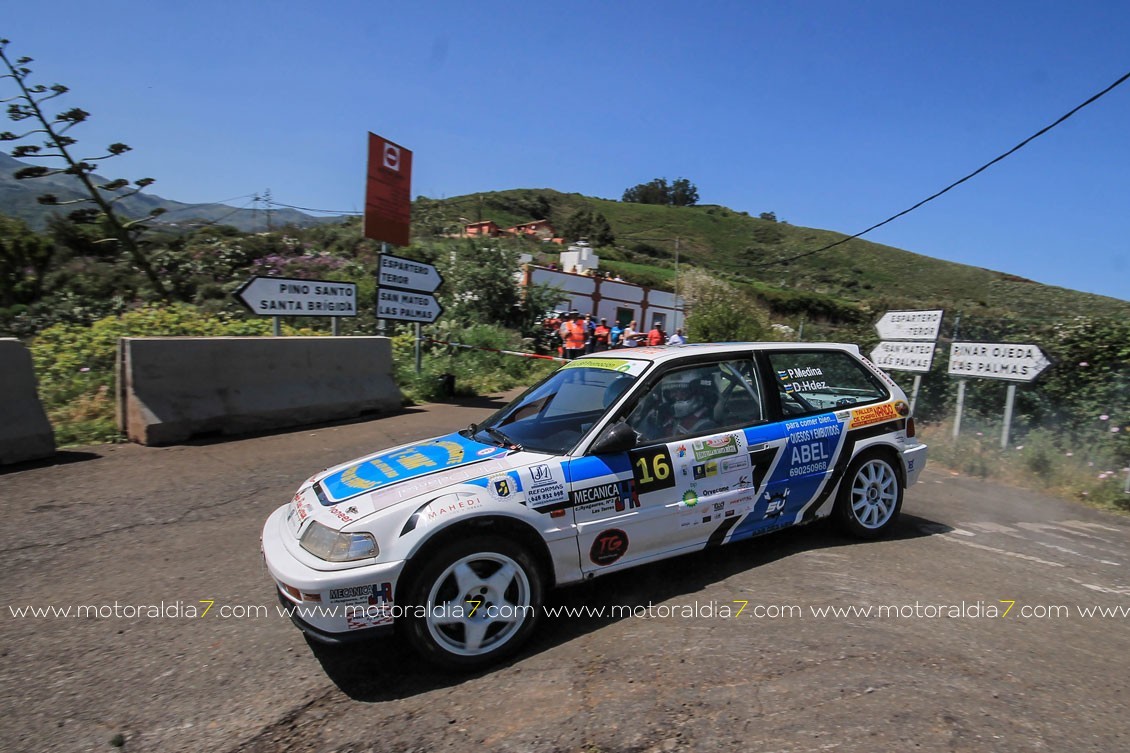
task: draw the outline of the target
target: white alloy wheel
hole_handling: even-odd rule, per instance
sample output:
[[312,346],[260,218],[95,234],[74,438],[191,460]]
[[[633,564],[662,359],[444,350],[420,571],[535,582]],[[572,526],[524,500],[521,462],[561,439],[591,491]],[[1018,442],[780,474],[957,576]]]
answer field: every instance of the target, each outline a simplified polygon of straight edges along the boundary
[[539,563],[525,548],[511,539],[485,533],[471,536],[423,554],[425,563],[406,590],[406,602],[409,606],[402,626],[408,639],[422,656],[433,663],[446,668],[473,669],[493,663],[517,650],[533,631],[542,605],[544,584]]
[[856,459],[851,465],[842,482],[835,512],[840,525],[847,533],[860,538],[874,538],[886,531],[896,521],[900,511],[903,497],[903,486],[898,472],[887,454],[871,453]]

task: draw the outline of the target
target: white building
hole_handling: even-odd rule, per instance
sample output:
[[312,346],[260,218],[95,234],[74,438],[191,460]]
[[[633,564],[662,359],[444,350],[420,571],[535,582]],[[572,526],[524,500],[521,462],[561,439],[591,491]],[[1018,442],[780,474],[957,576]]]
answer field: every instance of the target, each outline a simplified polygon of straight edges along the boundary
[[[686,325],[682,302],[673,293],[655,290],[630,283],[550,270],[542,267],[529,265],[525,269],[525,285],[542,284],[561,289],[560,310],[576,310],[584,314],[591,313],[596,319],[605,318],[610,323],[617,321],[623,326],[635,320],[639,329],[647,331],[657,319],[668,334]],[[561,253],[563,268],[570,269],[565,260],[566,253]]]

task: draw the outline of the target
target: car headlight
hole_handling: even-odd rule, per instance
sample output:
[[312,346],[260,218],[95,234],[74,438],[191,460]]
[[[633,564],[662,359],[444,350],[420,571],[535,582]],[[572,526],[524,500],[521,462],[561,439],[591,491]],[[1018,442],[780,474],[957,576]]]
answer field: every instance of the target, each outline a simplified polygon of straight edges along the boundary
[[380,551],[372,534],[361,532],[342,532],[336,531],[316,521],[312,521],[300,539],[301,547],[318,558],[332,562],[345,562],[376,557]]

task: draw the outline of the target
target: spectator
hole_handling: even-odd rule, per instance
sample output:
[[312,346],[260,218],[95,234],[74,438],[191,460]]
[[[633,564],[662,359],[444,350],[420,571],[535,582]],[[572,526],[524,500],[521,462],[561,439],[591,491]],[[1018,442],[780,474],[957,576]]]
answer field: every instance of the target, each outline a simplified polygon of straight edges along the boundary
[[595,326],[593,333],[593,352],[602,352],[609,349],[610,329],[605,318],[601,318],[599,324]]
[[686,343],[686,341],[683,330],[680,328],[676,328],[676,333],[669,338],[667,342],[668,345],[682,345]]
[[585,348],[586,330],[578,311],[570,311],[568,320],[562,327],[562,334],[565,350],[565,356],[568,360],[572,360],[584,354]]
[[624,330],[622,338],[624,347],[635,347],[639,344],[639,340],[645,336],[636,329],[637,322],[634,319]]
[[659,321],[657,320],[653,322],[653,326],[647,336],[647,346],[656,346],[664,344],[666,340]]
[[612,326],[609,335],[609,340],[610,348],[614,349],[621,347],[622,343],[623,330],[618,320],[615,320]]

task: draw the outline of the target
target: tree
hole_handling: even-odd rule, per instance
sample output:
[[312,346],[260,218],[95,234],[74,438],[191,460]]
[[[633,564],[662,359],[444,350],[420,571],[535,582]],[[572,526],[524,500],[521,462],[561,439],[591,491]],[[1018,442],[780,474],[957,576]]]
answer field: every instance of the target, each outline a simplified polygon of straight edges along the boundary
[[19,134],[8,131],[0,134],[0,141],[19,141],[35,135],[43,135],[43,145],[26,144],[14,147],[10,156],[20,159],[61,159],[65,167],[52,168],[38,165],[19,170],[13,175],[17,179],[31,179],[61,174],[74,175],[89,198],[61,202],[54,194],[42,194],[37,200],[46,205],[94,204],[70,212],[70,218],[76,222],[101,223],[117,246],[148,279],[156,292],[164,299],[169,300],[168,289],[140,245],[139,237],[147,228],[144,222],[162,213],[164,209],[154,208],[145,218],[130,220],[117,215],[114,204],[137,193],[154,182],[151,177],[135,181],[132,189],[122,192],[130,184],[125,178],[97,184],[93,174],[98,162],[130,151],[130,147],[122,143],[108,145],[105,154],[92,157],[75,157],[72,149],[78,141],[66,133],[87,119],[90,113],[75,107],[51,117],[43,109],[44,103],[68,93],[68,88],[60,84],[49,86],[29,83],[31,57],[22,57],[12,62],[7,55],[8,40],[0,38],[0,57],[9,72],[0,77],[14,79],[20,94],[0,101],[8,104],[8,118],[15,122],[30,120],[41,126]]
[[676,206],[693,206],[698,202],[699,198],[697,187],[686,178],[677,178],[670,186],[665,178],[657,178],[645,184],[640,184],[625,190],[622,198],[622,202]]
[[674,206],[694,206],[698,201],[699,197],[697,187],[684,178],[678,178],[672,185],[671,190],[670,203]]
[[33,303],[41,297],[44,281],[53,259],[55,249],[50,240],[31,231],[24,222],[0,216],[0,307]]
[[605,216],[601,213],[594,214],[590,209],[584,208],[577,210],[568,217],[562,226],[561,233],[566,240],[574,241],[584,239],[588,240],[596,247],[611,246],[615,241],[615,237]]
[[743,295],[732,285],[693,267],[682,276],[681,292],[687,306],[687,325],[688,335],[693,342],[755,341],[773,339],[767,312],[754,301]]

